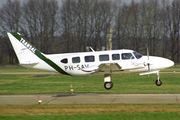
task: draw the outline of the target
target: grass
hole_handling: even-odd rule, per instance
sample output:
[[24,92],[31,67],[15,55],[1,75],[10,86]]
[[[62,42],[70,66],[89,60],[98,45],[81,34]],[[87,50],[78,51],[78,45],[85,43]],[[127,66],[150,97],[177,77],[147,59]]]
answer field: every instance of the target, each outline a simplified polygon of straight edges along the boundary
[[128,75],[130,74],[122,75],[114,75],[113,74],[112,79],[114,86],[111,90],[106,90],[103,85],[104,85],[103,76],[80,77],[74,77],[61,75],[57,74],[58,75],[0,75],[0,94],[51,94],[66,93],[70,93],[70,84],[72,84],[73,85],[74,93],[106,93],[110,94],[114,93],[121,94],[153,94],[153,93],[160,94],[160,93],[167,94],[176,94],[180,93],[180,91],[179,86],[180,88],[179,74],[163,74],[161,75],[161,79],[163,82],[162,86],[159,87],[155,85],[156,75],[145,76],[141,76],[134,74]]
[[0,73],[8,73],[17,72],[15,73],[22,72],[45,72],[45,71],[34,69],[30,69],[15,65],[8,65],[4,66],[0,66]]
[[99,105],[40,105],[42,106],[36,105],[21,106],[17,105],[1,105],[0,108],[0,119],[4,119],[7,120],[11,119],[16,120],[16,119],[21,120],[21,119],[25,120],[36,119],[43,119],[47,120],[52,119],[52,120],[61,119],[83,120],[85,119],[88,120],[92,120],[96,119],[101,120],[107,120],[111,119],[114,120],[118,119],[127,120],[140,120],[138,119],[144,120],[142,119],[151,120],[157,120],[161,119],[166,120],[170,120],[168,119],[174,120],[179,119],[180,115],[180,105],[178,104],[127,104],[103,104]]
[[0,116],[0,119],[7,120],[11,119],[16,120],[161,120],[159,119],[166,120],[178,120],[180,117],[180,113],[174,112],[176,113],[162,113],[164,112],[156,113],[151,113],[143,112],[141,113],[103,113],[97,114],[99,113],[93,114],[74,114],[56,115],[35,115],[37,116],[29,115],[22,115],[8,116],[2,115],[4,116]]
[[17,115],[22,114],[37,115],[50,114],[48,115],[65,114],[77,114],[79,113],[83,114],[106,113],[120,113],[118,112],[124,113],[143,112],[180,112],[180,104],[85,104],[81,104],[77,105],[78,104],[74,105],[0,105],[0,115]]
[[[153,93],[167,93],[180,94],[180,87],[179,74],[172,74],[161,74],[161,80],[163,81],[163,85],[159,87],[155,86],[156,75],[144,76],[140,76],[136,74],[114,75],[113,74],[112,79],[114,86],[111,90],[107,90],[103,88],[104,80],[103,76],[79,77],[73,77],[56,74],[52,75],[49,74],[45,75],[12,75],[0,74],[0,95],[11,94],[51,94],[66,93],[70,93],[70,84],[73,84],[74,93],[115,93],[119,94],[130,93],[135,93],[137,94],[144,93],[148,94]],[[74,105],[0,105],[0,119],[7,120],[11,119],[16,120],[40,120],[42,119],[47,120],[51,119],[52,120],[61,119],[82,120],[117,120],[121,119],[122,120],[157,120],[161,119],[166,120],[176,120],[180,118],[180,104],[94,104],[87,104],[79,105]],[[37,70],[30,70],[25,68],[14,66],[0,66],[0,73],[27,72],[44,72]],[[170,72],[174,71],[179,72],[180,68],[179,66],[176,66],[162,71],[166,72]]]

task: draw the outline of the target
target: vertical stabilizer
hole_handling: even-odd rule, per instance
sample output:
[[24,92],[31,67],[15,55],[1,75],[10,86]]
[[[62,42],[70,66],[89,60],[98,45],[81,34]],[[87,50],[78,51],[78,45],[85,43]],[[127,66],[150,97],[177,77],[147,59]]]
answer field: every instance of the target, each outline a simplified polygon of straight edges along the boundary
[[35,54],[36,48],[33,46],[28,42],[21,37],[19,33],[7,33],[11,43],[16,54],[18,58],[20,65],[27,67],[31,67],[37,64],[38,64],[39,60],[40,60]]
[[39,69],[51,71],[59,72],[59,73],[68,75],[70,75],[66,72],[51,59],[49,59],[46,55],[42,53],[38,50],[32,45],[27,41],[23,39],[19,33],[7,33],[14,50],[18,58],[20,65],[26,67]]

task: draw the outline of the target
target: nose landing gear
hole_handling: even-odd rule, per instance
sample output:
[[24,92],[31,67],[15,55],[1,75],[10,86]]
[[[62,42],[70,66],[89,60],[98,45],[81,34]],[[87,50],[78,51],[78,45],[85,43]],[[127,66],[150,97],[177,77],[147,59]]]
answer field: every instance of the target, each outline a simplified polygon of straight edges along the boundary
[[157,81],[156,79],[155,83],[157,86],[161,86],[162,84],[162,82],[159,78],[159,72],[157,72]]

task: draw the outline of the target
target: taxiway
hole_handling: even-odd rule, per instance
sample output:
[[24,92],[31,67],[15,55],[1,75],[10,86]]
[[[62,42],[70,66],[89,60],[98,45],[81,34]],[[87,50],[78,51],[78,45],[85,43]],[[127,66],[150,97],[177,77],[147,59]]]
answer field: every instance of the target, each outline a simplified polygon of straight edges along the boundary
[[[180,100],[180,94],[60,94],[58,95],[39,95],[39,99],[42,100],[42,104],[106,104],[123,103],[134,104],[153,103],[179,104]],[[38,104],[38,97],[35,95],[0,95],[0,105],[29,105]]]

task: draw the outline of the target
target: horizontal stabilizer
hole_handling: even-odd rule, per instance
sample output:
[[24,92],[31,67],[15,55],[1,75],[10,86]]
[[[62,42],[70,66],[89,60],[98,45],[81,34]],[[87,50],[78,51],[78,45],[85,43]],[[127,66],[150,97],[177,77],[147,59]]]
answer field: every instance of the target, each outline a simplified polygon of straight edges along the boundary
[[31,68],[38,64],[38,61],[37,63],[29,62],[21,62],[20,64],[21,66]]

